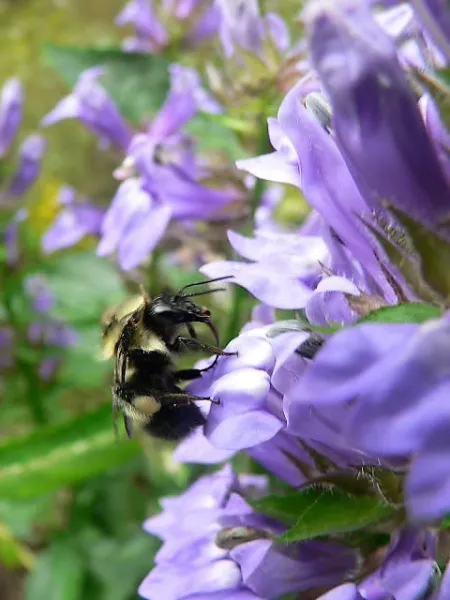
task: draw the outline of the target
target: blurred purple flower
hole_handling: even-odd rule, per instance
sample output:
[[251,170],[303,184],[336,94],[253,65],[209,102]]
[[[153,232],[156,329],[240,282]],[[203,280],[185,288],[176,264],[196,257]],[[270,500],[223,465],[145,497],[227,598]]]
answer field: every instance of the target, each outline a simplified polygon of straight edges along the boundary
[[18,79],[12,78],[5,82],[0,93],[0,159],[6,154],[18,130],[22,119],[23,93],[21,82]]
[[98,81],[105,70],[101,67],[94,67],[85,71],[80,75],[72,93],[60,101],[54,109],[42,119],[41,126],[46,127],[68,118],[77,118],[89,129],[98,136],[101,142],[105,144],[110,143],[126,150],[131,139],[132,131],[121,115],[116,105]]
[[68,327],[63,323],[52,320],[45,321],[35,321],[29,326],[27,336],[29,341],[35,345],[43,345],[64,348],[69,347],[75,344],[77,340],[77,335],[75,331]]
[[353,177],[369,206],[376,211],[383,210],[383,202],[388,203],[432,227],[450,215],[450,190],[427,132],[405,74],[398,61],[396,48],[374,20],[369,9],[362,4],[347,2],[336,6],[311,3],[307,18],[312,59],[332,106],[332,121],[338,145]]
[[171,31],[173,26],[175,35],[175,43],[180,43],[179,37],[181,29],[181,44],[185,47],[193,47],[205,41],[215,35],[219,26],[220,18],[219,12],[214,2],[209,0],[164,0],[155,7],[152,0],[131,0],[116,18],[116,24],[122,26],[132,24],[135,29],[135,35],[124,40],[123,49],[127,51],[148,52],[160,52],[171,43]]
[[61,209],[55,220],[42,238],[42,247],[45,253],[50,253],[61,249],[70,247],[78,243],[87,235],[99,235],[104,215],[104,211],[96,207],[85,199],[77,199],[75,190],[69,186],[63,186],[60,190],[58,196],[58,202]]
[[20,223],[26,219],[28,215],[27,210],[23,208],[18,210],[10,222],[5,228],[3,235],[3,239],[7,254],[7,264],[13,267],[17,266],[20,257],[19,236],[19,231]]
[[168,37],[166,29],[157,16],[151,0],[130,0],[116,18],[116,24],[120,26],[130,25],[134,25],[136,33],[135,37],[127,38],[122,45],[124,49],[130,51],[140,51],[159,52],[168,42]]
[[140,181],[135,178],[129,178],[120,185],[101,226],[101,238],[97,250],[98,256],[105,256],[117,251],[119,263],[122,269],[126,271],[134,268],[143,262],[159,242],[164,234],[171,216],[170,206],[157,201],[142,189]]
[[415,12],[434,41],[445,56],[447,61],[450,61],[450,14],[448,5],[445,0],[411,0],[411,4],[414,8]]
[[450,319],[446,317],[420,325],[408,324],[365,324],[338,332],[331,337],[285,396],[284,407],[288,421],[288,432],[307,440],[323,442],[338,449],[358,451],[374,463],[378,460],[411,460],[405,484],[406,505],[412,518],[426,521],[438,518],[450,511],[450,472],[447,459],[449,448],[448,431],[450,420],[446,410],[446,399],[450,393],[450,369],[447,358],[450,352]]
[[139,595],[150,600],[175,600],[205,598],[246,600],[278,597],[284,594],[301,591],[319,586],[329,586],[341,581],[355,567],[356,557],[353,551],[337,543],[316,541],[284,546],[273,543],[272,538],[284,531],[281,524],[255,513],[245,499],[264,496],[268,491],[265,477],[234,475],[228,465],[220,471],[201,478],[179,497],[162,498],[163,513],[147,520],[143,528],[163,539],[164,543],[155,558],[156,566],[139,587]]
[[14,330],[10,327],[6,325],[2,325],[0,328],[0,369],[6,369],[11,367],[14,363],[14,356],[13,352],[14,338],[15,337]]
[[260,15],[258,0],[217,0],[217,4],[220,10],[221,16],[219,33],[225,56],[229,58],[243,50],[258,55],[262,55],[265,42],[268,38],[273,45],[281,51],[286,51],[290,44],[289,30],[281,17],[274,13],[270,13],[264,16]]
[[22,196],[36,180],[41,170],[41,162],[46,149],[47,142],[40,134],[32,134],[25,139],[19,149],[18,164],[17,168],[4,194],[7,197],[12,197],[16,198]]
[[321,596],[318,600],[380,600],[384,599],[411,600],[418,600],[422,598],[429,598],[438,578],[439,570],[434,558],[433,534],[425,530],[406,529],[397,533],[380,568],[358,584],[347,583]]
[[102,224],[98,254],[102,256],[118,251],[120,266],[127,271],[142,263],[163,237],[170,220],[190,220],[214,218],[215,214],[238,197],[234,190],[209,188],[201,184],[208,172],[195,156],[192,139],[179,131],[199,110],[217,112],[221,110],[219,106],[202,88],[198,75],[194,70],[176,65],[171,66],[171,88],[165,103],[145,133],[137,133],[130,143],[125,160],[115,172],[116,178],[124,181],[119,188]]
[[32,308],[38,313],[47,314],[54,306],[54,297],[49,288],[44,276],[38,274],[26,278],[25,283],[25,289],[27,293],[32,300]]
[[220,113],[222,110],[220,106],[203,88],[198,73],[193,69],[176,64],[172,64],[169,69],[171,82],[169,93],[159,112],[152,122],[148,130],[148,135],[155,145],[165,141],[177,132],[200,111],[211,113]]
[[38,368],[38,372],[39,378],[43,381],[48,381],[52,379],[59,367],[61,363],[61,359],[57,357],[50,357],[43,360],[40,364]]

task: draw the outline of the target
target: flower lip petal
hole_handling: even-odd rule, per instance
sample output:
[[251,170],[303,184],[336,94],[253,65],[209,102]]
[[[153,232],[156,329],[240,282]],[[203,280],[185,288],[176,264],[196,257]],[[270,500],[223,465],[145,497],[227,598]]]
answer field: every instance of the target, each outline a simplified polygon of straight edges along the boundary
[[209,427],[209,420],[206,426],[206,434],[210,442],[215,446],[219,448],[236,450],[236,451],[255,446],[272,438],[283,428],[283,424],[278,418],[265,411],[259,410],[255,410],[233,416]]

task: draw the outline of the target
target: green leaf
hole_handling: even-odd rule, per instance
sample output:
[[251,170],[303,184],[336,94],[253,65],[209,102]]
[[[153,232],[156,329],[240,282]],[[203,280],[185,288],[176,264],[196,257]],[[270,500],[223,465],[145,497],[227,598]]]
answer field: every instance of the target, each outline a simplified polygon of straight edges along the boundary
[[221,115],[217,115],[208,113],[199,113],[186,125],[186,131],[196,139],[199,150],[204,153],[222,151],[226,152],[232,161],[235,161],[246,157],[246,154],[239,142],[237,137],[230,127],[223,123],[221,119]]
[[353,496],[337,490],[326,490],[315,488],[311,488],[278,496],[268,497],[253,503],[255,510],[294,526],[281,536],[280,541],[289,542],[312,539],[320,536],[329,535],[353,531],[385,518],[393,513],[393,508],[375,497],[369,496]]
[[4,523],[0,522],[0,562],[9,568],[22,567],[28,570],[32,569],[34,567],[35,559],[34,554],[25,546],[16,539],[14,537]]
[[[415,257],[413,256],[414,248],[410,247],[412,243],[404,233],[400,233],[400,239],[397,231],[393,234],[386,230],[383,220],[376,224],[385,232],[381,233],[373,223],[360,217],[361,221],[374,236],[385,252],[391,264],[397,267],[408,285],[416,294],[421,299],[428,302],[439,304],[440,298],[435,292],[425,281],[421,272],[420,265]],[[387,239],[388,235],[394,239]]]
[[392,306],[385,306],[369,313],[358,321],[357,324],[371,322],[394,323],[422,323],[428,320],[438,318],[443,315],[441,309],[433,305],[415,302],[411,302]]
[[86,570],[86,566],[79,551],[68,542],[60,541],[51,545],[49,549],[40,554],[36,569],[32,572],[28,579],[24,599],[29,600],[80,600]]
[[450,514],[449,514],[441,521],[440,526],[441,529],[445,529],[450,528]]
[[75,344],[66,349],[64,356],[64,361],[58,374],[58,384],[66,385],[71,388],[82,389],[96,388],[102,386],[108,373],[112,371],[112,367],[110,363],[100,360],[100,328],[98,324],[90,326],[82,327],[77,327],[77,340]]
[[112,304],[122,301],[126,295],[124,286],[117,271],[112,264],[105,259],[99,258],[91,252],[72,252],[54,257],[46,266],[46,274],[49,285],[56,299],[56,306],[51,315],[57,317],[71,324],[99,324],[102,313]]
[[16,538],[29,538],[37,524],[46,523],[50,522],[54,516],[55,512],[54,505],[54,496],[51,494],[30,500],[22,501],[16,501],[0,500],[0,519]]
[[116,440],[113,431],[110,405],[102,407],[58,426],[44,427],[28,436],[16,439],[10,438],[0,445],[0,499],[23,499],[38,496],[62,486],[87,479],[114,468],[139,453],[139,447],[136,442],[127,440]]
[[438,107],[440,115],[446,127],[450,127],[450,70],[447,68],[438,69],[435,73],[430,72],[427,70],[418,68],[413,70],[413,74],[417,77],[420,83],[426,87],[431,94]]
[[102,537],[93,542],[83,546],[87,549],[90,569],[107,592],[104,596],[111,600],[122,600],[128,597],[130,590],[136,590],[139,584],[151,569],[153,565],[153,558],[160,544],[158,540],[142,531],[135,531],[133,535],[126,539]]
[[50,44],[46,44],[44,48],[44,55],[49,64],[58,72],[68,86],[73,87],[81,73],[85,70],[95,66],[105,66],[105,73],[100,80],[102,84],[117,104],[123,116],[133,123],[138,124],[146,117],[153,115],[163,103],[169,88],[168,58],[161,54],[145,54],[124,52],[118,48],[83,48]]
[[421,273],[423,278],[430,288],[436,291],[444,302],[450,300],[450,272],[448,266],[450,263],[450,243],[404,213],[391,206],[387,207],[403,227],[411,241],[420,259],[421,265]]

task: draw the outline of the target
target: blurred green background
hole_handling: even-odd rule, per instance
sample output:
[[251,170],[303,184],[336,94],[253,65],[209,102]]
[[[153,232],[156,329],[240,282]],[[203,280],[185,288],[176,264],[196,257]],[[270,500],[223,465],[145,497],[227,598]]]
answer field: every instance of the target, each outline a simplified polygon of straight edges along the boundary
[[[43,257],[39,240],[57,213],[57,192],[64,183],[106,207],[118,186],[111,173],[124,157],[112,151],[99,152],[97,138],[77,121],[65,121],[43,132],[49,143],[40,178],[23,199],[30,216],[21,228],[22,258],[18,267],[7,267],[5,248],[0,249],[0,600],[129,600],[137,598],[136,588],[150,570],[159,542],[142,531],[144,518],[158,511],[161,496],[178,494],[202,472],[203,467],[175,465],[171,457],[172,446],[160,442],[116,440],[113,433],[110,400],[111,365],[97,361],[100,336],[99,320],[104,310],[136,290],[137,278],[151,283],[153,293],[167,286],[177,288],[199,277],[189,257],[188,268],[168,262],[165,255],[143,275],[125,278],[112,261],[95,257],[95,240],[85,240],[74,249]],[[0,179],[13,172],[18,147],[27,135],[39,129],[39,122],[69,90],[62,78],[73,56],[51,68],[46,44],[117,49],[126,33],[114,25],[114,18],[124,5],[123,0],[0,0],[0,84],[10,77],[19,77],[25,90],[24,120],[7,160],[1,164]],[[229,113],[236,123],[247,125],[245,111],[254,118],[248,142],[219,122],[199,119],[189,125],[203,151],[215,148],[233,173],[232,159],[246,154],[250,156],[268,148],[265,116],[274,115],[283,93],[269,80],[267,96],[248,93],[241,113]],[[155,89],[153,66],[145,61],[130,69],[133,84],[143,88],[140,97],[130,85],[125,91],[122,108],[144,112],[160,106],[167,90],[167,58],[156,57],[156,74],[164,72],[165,89]],[[223,340],[234,338],[247,318],[254,301],[241,288],[211,299]],[[30,343],[29,330],[41,319],[46,323],[64,323],[78,334],[76,345],[65,348]],[[38,314],[25,290],[29,277],[43,277],[55,301],[48,315]],[[306,211],[296,190],[291,201],[289,191],[279,213],[286,222],[300,222]],[[226,223],[197,230],[220,252],[226,247]],[[269,0],[263,4],[266,10],[275,8],[286,17],[298,12],[298,1]],[[55,375],[47,379],[40,378],[38,368],[47,357],[61,363]],[[15,332],[11,349],[2,347],[2,330],[6,326]],[[246,199],[254,210],[265,186],[257,186]],[[16,211],[0,211],[0,227],[4,231]],[[112,85],[120,98],[122,80],[118,76]],[[249,62],[256,68],[265,73],[265,63]],[[120,68],[128,70],[126,59]],[[248,210],[247,229],[252,215]]]
[[[157,510],[157,497],[184,488],[190,474],[170,462],[170,449],[157,449],[158,460],[150,460],[136,443],[114,440],[109,401],[109,367],[95,360],[99,332],[98,319],[104,308],[125,296],[124,286],[116,271],[87,252],[62,255],[29,268],[45,272],[57,302],[52,316],[66,320],[80,332],[79,342],[64,355],[64,365],[56,381],[45,385],[29,372],[34,357],[22,356],[15,370],[5,376],[0,402],[0,600],[59,600],[94,599],[123,600],[137,597],[136,587],[150,569],[157,542],[141,530],[144,517]],[[26,93],[24,122],[15,149],[25,135],[37,129],[40,120],[68,90],[42,57],[42,46],[46,42],[87,46],[117,46],[123,34],[114,26],[114,17],[124,4],[120,0],[0,0],[0,82],[14,75],[22,80]],[[118,157],[98,152],[96,138],[76,122],[66,122],[45,132],[49,142],[42,176],[30,193],[33,222],[39,234],[53,216],[52,200],[60,184],[67,182],[88,195],[109,200],[116,185],[110,176]],[[19,329],[27,326],[30,315],[21,295],[19,275],[1,273],[2,286],[7,286],[13,315]]]

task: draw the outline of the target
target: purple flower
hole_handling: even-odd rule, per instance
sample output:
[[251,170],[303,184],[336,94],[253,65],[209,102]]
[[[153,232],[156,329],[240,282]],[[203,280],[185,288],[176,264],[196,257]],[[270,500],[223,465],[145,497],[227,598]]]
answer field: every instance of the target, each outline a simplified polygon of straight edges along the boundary
[[148,132],[149,137],[155,145],[167,140],[171,136],[176,133],[199,111],[211,113],[220,113],[222,109],[218,103],[203,89],[198,73],[193,69],[176,64],[172,64],[170,68],[171,86],[166,101],[150,125]]
[[11,266],[17,266],[20,257],[19,236],[19,228],[21,222],[27,219],[28,215],[26,210],[23,208],[18,210],[11,221],[5,228],[3,234],[3,238],[7,253],[7,264]]
[[379,600],[383,599],[418,600],[429,596],[434,587],[439,570],[434,558],[434,552],[433,535],[425,530],[406,529],[397,533],[393,540],[381,567],[368,577],[358,584],[347,583],[321,596],[319,600]]
[[45,116],[41,123],[44,128],[65,119],[76,118],[83,122],[85,126],[98,136],[103,143],[111,143],[120,147],[125,150],[130,142],[132,133],[128,125],[124,120],[114,102],[97,80],[104,72],[103,67],[95,67],[85,71],[80,75],[72,93],[59,102],[51,112]]
[[16,198],[22,196],[36,180],[41,170],[41,163],[47,144],[46,140],[41,135],[33,134],[26,138],[20,147],[19,151],[18,164],[16,171],[13,176],[11,181],[8,186],[4,196]]
[[27,334],[28,340],[35,345],[41,345],[65,348],[74,345],[77,340],[77,335],[75,331],[68,327],[63,323],[52,320],[48,320],[46,321],[35,321],[29,326]]
[[136,32],[136,36],[125,40],[123,45],[125,50],[132,51],[144,51],[157,52],[167,45],[168,39],[167,31],[157,16],[151,0],[130,0],[116,18],[116,25],[123,26],[130,24],[134,25]]
[[23,95],[22,85],[18,79],[13,78],[6,81],[1,91],[0,98],[0,158],[2,158],[7,152],[17,132],[22,119]]
[[258,300],[273,307],[286,309],[304,307],[312,294],[313,284],[317,282],[322,271],[321,263],[326,261],[328,252],[322,237],[259,231],[253,240],[231,231],[227,235],[233,248],[246,259],[254,262],[220,261],[209,263],[200,270],[211,278],[226,275],[233,275],[233,282],[249,290]]
[[58,196],[58,202],[61,209],[55,220],[42,238],[42,247],[45,253],[50,253],[61,249],[70,247],[78,243],[87,235],[99,235],[104,215],[104,212],[84,199],[78,200],[74,189],[69,186],[63,186],[60,190]]
[[47,381],[51,380],[58,369],[60,365],[61,361],[58,357],[50,357],[43,360],[40,364],[38,368],[38,375],[42,381]]
[[126,271],[134,268],[143,262],[159,242],[164,234],[171,216],[171,210],[169,205],[158,202],[142,189],[139,180],[131,177],[121,184],[106,214],[101,227],[101,238],[97,250],[98,256],[105,256],[117,251],[119,263],[122,269]]
[[45,279],[41,274],[28,277],[25,281],[25,290],[32,300],[32,305],[34,310],[39,313],[48,313],[54,306],[54,297],[49,288]]
[[131,141],[123,164],[115,172],[116,178],[124,181],[119,188],[102,224],[98,254],[102,256],[118,251],[119,263],[124,270],[129,270],[141,264],[162,238],[171,219],[183,221],[213,219],[224,207],[237,199],[237,193],[232,189],[213,189],[202,184],[202,179],[208,176],[208,170],[195,156],[192,139],[179,131],[199,110],[218,112],[220,107],[201,87],[198,75],[194,70],[172,64],[171,71],[171,88],[165,103],[145,133],[136,134]]
[[265,44],[269,38],[271,44],[281,51],[286,51],[290,44],[289,30],[281,18],[273,12],[261,17],[257,0],[217,0],[217,4],[220,10],[221,16],[219,33],[225,56],[229,58],[243,50],[258,55],[262,56]]
[[130,24],[135,27],[135,35],[124,40],[123,47],[125,51],[159,52],[169,45],[173,26],[175,43],[180,43],[179,36],[183,47],[193,47],[215,35],[220,24],[220,14],[214,2],[198,0],[164,0],[158,4],[163,5],[155,7],[152,0],[131,0],[116,18],[116,24],[122,26]]
[[375,210],[381,210],[384,201],[431,226],[450,215],[450,190],[427,132],[405,74],[398,61],[396,48],[374,20],[368,8],[360,4],[348,2],[338,6],[312,4],[307,18],[312,60],[331,103],[333,115],[332,121],[337,142],[354,179],[368,204]]
[[[176,451],[176,459],[182,462],[220,462],[243,448],[267,469],[294,486],[304,483],[305,477],[297,463],[312,464],[309,455],[293,437],[285,433],[286,422],[283,410],[283,396],[297,380],[306,365],[305,360],[294,351],[309,335],[302,331],[280,333],[276,337],[271,336],[272,326],[248,329],[227,346],[227,351],[238,352],[238,356],[219,360],[216,367],[203,375],[201,379],[190,384],[189,390],[196,395],[220,399],[220,405],[213,405],[209,410],[203,436],[199,433],[183,442]],[[209,363],[198,363],[202,366]]]
[[146,521],[144,528],[165,541],[155,558],[156,566],[139,587],[139,595],[150,600],[176,600],[202,598],[247,600],[278,597],[287,593],[301,591],[319,586],[329,586],[341,581],[355,566],[355,553],[335,542],[309,542],[284,546],[273,543],[273,538],[283,532],[283,525],[255,513],[245,499],[263,497],[268,491],[265,477],[234,475],[228,465],[221,470],[213,475],[203,477],[191,486],[181,497],[162,498],[163,513]]
[[13,352],[14,338],[15,336],[14,331],[11,327],[2,325],[0,328],[0,369],[6,369],[11,367],[14,363],[14,356]]
[[417,15],[439,48],[444,54],[447,60],[450,61],[450,15],[449,8],[445,0],[411,0],[411,3]]
[[[361,218],[368,215],[369,207],[361,195],[333,138],[311,111],[303,106],[308,88],[301,80],[287,95],[281,105],[277,121],[273,120],[269,123],[271,138],[277,149],[275,153],[247,161],[239,161],[238,167],[250,170],[254,175],[266,177],[265,172],[270,180],[294,184],[300,188],[306,200],[321,218],[323,225],[318,232],[324,239],[330,255],[329,260],[320,259],[334,274],[349,278],[361,289],[384,298],[389,303],[397,300],[376,257],[383,253],[362,225]],[[308,244],[308,237],[304,237],[301,243]],[[277,171],[279,176],[272,176]],[[283,169],[278,168],[283,163]]]
[[441,517],[450,510],[450,473],[446,459],[449,441],[446,432],[450,424],[445,407],[450,388],[450,368],[446,359],[450,350],[450,320],[447,317],[421,325],[409,324],[365,324],[341,331],[332,336],[284,397],[284,407],[288,422],[288,432],[303,439],[325,443],[340,450],[359,452],[366,462],[389,461],[410,461],[404,491],[408,510],[412,518],[418,520],[431,520]]

